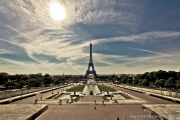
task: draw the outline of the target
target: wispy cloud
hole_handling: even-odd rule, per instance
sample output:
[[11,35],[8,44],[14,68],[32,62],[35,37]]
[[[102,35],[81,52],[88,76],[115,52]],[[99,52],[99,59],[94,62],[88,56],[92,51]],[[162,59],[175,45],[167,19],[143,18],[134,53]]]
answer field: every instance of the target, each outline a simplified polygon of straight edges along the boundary
[[[1,66],[0,71],[5,70],[5,71],[15,73],[17,68],[19,72],[29,68],[26,73],[42,71],[44,73],[48,72],[52,74],[56,74],[65,72],[71,74],[83,74],[87,67],[89,56],[89,42],[91,41],[93,45],[93,51],[95,47],[97,51],[93,52],[94,62],[99,73],[105,73],[109,68],[113,72],[127,72],[140,71],[147,66],[152,69],[158,66],[160,68],[164,66],[168,69],[172,68],[176,68],[174,64],[177,64],[177,60],[180,55],[178,54],[179,48],[175,51],[165,51],[163,48],[160,52],[153,49],[155,43],[159,41],[163,43],[177,41],[177,38],[180,38],[180,30],[168,31],[166,30],[138,31],[139,26],[140,26],[144,16],[144,12],[149,1],[145,0],[140,2],[129,0],[115,0],[117,1],[108,0],[56,0],[66,7],[67,17],[64,21],[58,22],[54,21],[50,16],[49,7],[51,0],[37,1],[27,1],[21,0],[15,1],[0,0],[0,16],[1,14],[0,23],[0,64]],[[123,48],[130,49],[134,52],[142,51],[146,53],[153,53],[152,55],[146,56],[140,56],[136,57],[128,56],[129,53],[123,54],[119,54],[111,53],[111,55],[102,51],[110,49],[108,43],[112,43],[112,47],[111,49],[115,51],[113,47],[117,43],[123,43],[128,43],[128,45]],[[19,61],[16,59],[7,56],[13,54],[21,60],[24,56],[32,60],[30,61]],[[146,45],[151,42],[153,43],[150,50],[139,47],[138,44]],[[133,42],[136,46],[127,46]],[[162,63],[166,63],[167,65],[162,65]],[[152,61],[148,63],[145,61]],[[176,60],[169,59],[171,58]]]
[[[123,42],[121,41],[128,42],[143,42],[152,41],[157,40],[155,41],[159,40],[163,41],[164,40],[168,40],[166,39],[165,38],[172,38],[172,39],[180,37],[180,32],[178,31],[179,32],[173,31],[157,31],[155,32],[148,32],[140,34],[134,35],[124,36],[109,38],[101,39],[93,40],[92,42],[96,44],[98,43],[109,42]],[[160,38],[164,38],[165,39],[162,39]]]

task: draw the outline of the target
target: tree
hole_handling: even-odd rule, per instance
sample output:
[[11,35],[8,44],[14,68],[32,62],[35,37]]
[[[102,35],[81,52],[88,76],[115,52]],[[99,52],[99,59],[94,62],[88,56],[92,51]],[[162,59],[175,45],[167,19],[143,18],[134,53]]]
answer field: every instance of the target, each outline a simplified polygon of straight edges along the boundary
[[138,85],[143,86],[149,86],[149,82],[145,79],[140,79]]
[[50,77],[50,75],[49,74],[45,74],[44,77]]
[[28,76],[24,75],[26,76],[23,76],[22,75],[21,80],[26,80],[24,81],[28,80]]
[[43,80],[44,84],[51,84],[52,82],[52,78],[50,77],[44,77]]
[[176,80],[175,88],[176,87],[178,89],[180,89],[180,80]]
[[155,86],[158,87],[164,87],[164,84],[165,80],[163,79],[158,80],[158,78],[155,83]]
[[148,83],[147,79],[144,79],[142,84],[144,85],[142,86],[149,86],[149,81]]
[[16,84],[14,81],[7,81],[5,84],[6,88],[14,87]]
[[137,85],[139,82],[139,80],[137,76],[134,76],[133,79],[133,83],[132,81],[133,85]]
[[4,75],[0,75],[0,85],[4,84],[8,81],[8,77]]
[[54,82],[55,85],[59,85],[60,83],[59,79],[55,79]]
[[28,82],[28,86],[31,87],[40,87],[41,85],[41,81],[37,79],[29,79]]
[[175,79],[177,79],[177,73],[174,71],[168,71],[168,77],[170,78],[171,77]]
[[19,88],[23,88],[24,85],[27,85],[27,82],[26,82],[22,80],[16,84],[16,87]]
[[124,84],[127,83],[127,77],[123,77],[120,81],[122,81],[120,82]]
[[133,81],[132,78],[128,78],[127,80],[127,84],[132,84]]
[[170,77],[169,79],[165,81],[164,86],[168,88],[174,87],[175,82],[174,78]]
[[179,73],[178,71],[176,75],[178,80],[180,80],[180,71]]

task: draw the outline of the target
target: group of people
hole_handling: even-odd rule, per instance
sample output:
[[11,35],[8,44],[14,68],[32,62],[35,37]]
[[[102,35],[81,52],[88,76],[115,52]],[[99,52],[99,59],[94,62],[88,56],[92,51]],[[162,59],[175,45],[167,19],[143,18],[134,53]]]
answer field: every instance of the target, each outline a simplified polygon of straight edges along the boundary
[[[104,103],[104,99],[102,102],[103,105],[106,105]],[[94,101],[95,103],[96,106],[96,100]]]

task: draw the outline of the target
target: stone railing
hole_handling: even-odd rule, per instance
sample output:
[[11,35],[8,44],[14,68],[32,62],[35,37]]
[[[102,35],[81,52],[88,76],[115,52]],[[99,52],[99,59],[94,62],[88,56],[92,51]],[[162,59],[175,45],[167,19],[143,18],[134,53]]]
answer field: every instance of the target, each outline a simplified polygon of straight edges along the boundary
[[[16,91],[10,91],[3,93],[5,94],[0,94],[0,100],[13,97],[18,96],[19,96],[31,93],[36,92],[44,92],[48,89],[54,89],[51,87],[38,87],[40,88],[27,89],[23,89]],[[62,87],[61,85],[60,87]],[[55,86],[54,88],[56,88]]]
[[146,92],[158,94],[165,96],[168,96],[176,98],[180,98],[180,92],[169,91],[165,90],[161,89],[163,90],[158,90],[146,88],[141,87],[137,87],[122,85],[115,85],[117,86],[126,88],[137,91],[142,92]]

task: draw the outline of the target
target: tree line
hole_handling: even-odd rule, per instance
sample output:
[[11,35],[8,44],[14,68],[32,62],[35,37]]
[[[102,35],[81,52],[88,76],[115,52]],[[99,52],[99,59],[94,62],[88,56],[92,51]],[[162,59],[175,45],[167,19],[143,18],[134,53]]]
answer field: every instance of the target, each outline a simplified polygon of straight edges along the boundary
[[[112,74],[114,75],[98,75],[98,78],[95,80],[111,81],[114,83],[120,84],[124,84],[136,86],[150,86],[160,88],[173,88],[180,89],[180,72],[171,71],[167,71],[159,70],[160,71],[145,72],[144,74],[130,75],[124,74],[119,76],[119,75]],[[35,74],[25,75],[21,74],[11,75],[3,73],[0,73],[0,86],[3,86],[7,88],[8,89],[21,88],[25,86],[28,88],[35,87],[45,86],[56,85],[67,83],[76,83],[80,81],[85,79],[83,75],[59,75],[51,76],[48,74],[42,75],[41,73]]]
[[131,76],[122,76],[118,78],[117,77],[117,82],[120,84],[126,84],[136,86],[150,86],[160,88],[173,88],[180,89],[180,72],[170,71],[167,72],[162,70],[158,70],[160,71],[146,72],[144,74],[140,74]]
[[63,75],[51,76],[48,74],[43,75],[40,73],[36,74],[32,74],[26,75],[22,74],[10,75],[6,73],[0,73],[0,86],[3,86],[7,89],[16,89],[14,88],[20,89],[24,87],[29,88],[34,87],[49,86],[63,84],[69,82],[78,82],[81,78],[82,80],[83,76]]

